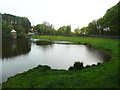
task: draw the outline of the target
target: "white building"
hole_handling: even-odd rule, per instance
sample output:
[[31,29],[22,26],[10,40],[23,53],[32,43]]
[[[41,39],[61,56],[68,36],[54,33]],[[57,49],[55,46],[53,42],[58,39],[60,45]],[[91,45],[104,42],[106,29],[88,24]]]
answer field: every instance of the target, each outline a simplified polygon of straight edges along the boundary
[[14,29],[10,32],[12,34],[10,35],[14,38],[17,38],[17,33]]

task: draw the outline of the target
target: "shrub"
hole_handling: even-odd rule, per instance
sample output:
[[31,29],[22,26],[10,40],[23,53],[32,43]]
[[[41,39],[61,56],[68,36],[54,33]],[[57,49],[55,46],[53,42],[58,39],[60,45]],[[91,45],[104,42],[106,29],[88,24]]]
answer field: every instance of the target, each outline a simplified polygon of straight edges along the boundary
[[83,66],[83,62],[75,62],[74,64],[74,68],[78,70],[81,69],[85,68]]
[[74,67],[71,66],[71,68],[70,66],[68,70],[74,70]]
[[46,65],[41,66],[43,65],[39,65],[35,68],[33,68],[38,70],[41,71],[46,71],[51,69],[52,68]]
[[101,63],[97,63],[97,65],[101,65]]
[[91,66],[89,65],[88,65],[84,68],[89,68]]
[[94,64],[92,64],[92,66],[97,66]]
[[49,70],[52,68],[46,65],[43,66],[42,67],[43,72],[44,71]]
[[72,66],[68,68],[70,69],[67,70],[79,70],[85,68],[83,66],[83,62],[75,62],[73,66],[72,68]]

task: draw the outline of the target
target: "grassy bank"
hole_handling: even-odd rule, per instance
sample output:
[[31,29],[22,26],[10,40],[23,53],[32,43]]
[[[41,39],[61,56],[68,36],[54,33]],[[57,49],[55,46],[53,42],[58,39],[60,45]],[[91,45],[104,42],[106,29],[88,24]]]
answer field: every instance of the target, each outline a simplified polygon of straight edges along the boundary
[[63,70],[54,70],[47,66],[39,66],[35,68],[21,74],[19,74],[13,77],[9,78],[9,80],[4,83],[3,84],[3,88],[113,88],[118,87],[118,64],[120,57],[118,54],[118,42],[120,42],[120,41],[109,39],[84,37],[74,37],[56,36],[32,36],[32,38],[44,39],[57,40],[69,41],[78,42],[82,44],[87,43],[98,49],[103,51],[103,52],[108,54],[113,57],[111,59],[111,60],[100,65],[91,67],[90,68],[86,68],[82,70],[75,70],[71,71]]

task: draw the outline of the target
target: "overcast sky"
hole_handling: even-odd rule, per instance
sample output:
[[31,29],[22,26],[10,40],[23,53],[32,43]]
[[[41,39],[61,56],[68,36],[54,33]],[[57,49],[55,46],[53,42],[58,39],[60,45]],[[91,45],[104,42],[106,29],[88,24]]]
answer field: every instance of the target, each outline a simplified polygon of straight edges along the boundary
[[95,19],[99,19],[101,17],[105,14],[106,10],[113,6],[117,4],[119,0],[0,0],[0,12],[3,13],[7,13],[19,16],[24,16],[29,18],[29,19],[33,26],[34,25],[42,23],[44,21],[46,21],[53,25],[56,29],[64,25],[71,25],[72,29],[72,30],[78,27],[83,28],[81,27],[87,26],[89,22]]

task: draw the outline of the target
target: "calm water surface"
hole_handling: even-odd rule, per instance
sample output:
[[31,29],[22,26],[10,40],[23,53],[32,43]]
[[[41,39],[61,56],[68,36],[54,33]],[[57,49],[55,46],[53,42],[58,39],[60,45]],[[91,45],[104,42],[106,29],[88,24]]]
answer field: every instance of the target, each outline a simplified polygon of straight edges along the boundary
[[2,64],[2,66],[0,64],[0,67],[2,67],[2,73],[2,80],[0,80],[0,82],[5,81],[6,81],[8,77],[21,73],[37,66],[40,64],[41,65],[49,65],[51,68],[56,69],[67,69],[71,66],[73,66],[74,62],[77,61],[83,62],[84,66],[89,65],[96,64],[100,62],[101,63],[105,60],[107,56],[103,54],[99,51],[95,49],[82,45],[72,44],[72,42],[60,41],[55,41],[51,43],[50,41],[35,39],[30,39],[32,40],[26,39],[19,39],[13,40],[7,39],[3,39],[2,48],[2,58],[0,61]]

